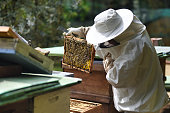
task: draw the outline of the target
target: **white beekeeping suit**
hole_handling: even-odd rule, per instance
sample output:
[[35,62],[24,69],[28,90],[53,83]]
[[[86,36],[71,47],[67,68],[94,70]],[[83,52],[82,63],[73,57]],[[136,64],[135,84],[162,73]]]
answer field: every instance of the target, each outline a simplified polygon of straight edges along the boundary
[[146,30],[145,26],[140,23],[140,21],[136,19],[135,15],[134,18],[129,28],[122,34],[118,37],[115,38],[116,41],[120,42],[120,45],[114,47],[102,49],[103,48],[96,48],[97,50],[96,51],[100,57],[104,58],[108,51],[112,55],[112,59],[114,59],[113,66],[108,72],[106,76],[106,78],[108,81],[113,87],[114,100],[115,106],[118,111],[124,111],[147,112],[154,112],[159,110],[166,102],[168,97],[167,97],[166,93],[162,79],[162,73],[160,65],[154,48],[153,47]]
[[[118,111],[122,111],[132,113],[138,112],[143,113],[159,113],[159,110],[167,103],[168,97],[164,85],[162,72],[156,52],[151,42],[148,34],[145,27],[130,10],[126,9],[122,9],[118,10],[109,9],[97,15],[94,20],[94,25],[90,27],[90,29],[87,33],[86,39],[88,43],[94,44],[96,52],[99,56],[104,59],[103,64],[104,62],[104,67],[107,73],[106,78],[112,86],[114,99],[114,103],[115,107]],[[105,48],[101,48],[99,44],[108,42],[110,40],[114,40],[120,43],[116,46]]]

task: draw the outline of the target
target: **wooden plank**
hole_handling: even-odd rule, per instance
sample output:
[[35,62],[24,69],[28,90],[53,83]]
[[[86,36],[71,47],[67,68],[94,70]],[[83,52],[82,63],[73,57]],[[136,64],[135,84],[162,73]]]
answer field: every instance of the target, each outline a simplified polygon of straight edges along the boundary
[[0,37],[14,38],[20,38],[18,36],[10,27],[6,26],[0,26]]
[[113,97],[111,96],[106,96],[93,93],[88,93],[75,91],[71,91],[71,95],[69,95],[73,98],[79,99],[92,101],[102,103],[108,103],[106,104],[110,103],[113,99]]
[[23,72],[38,73],[46,73],[51,74],[53,69],[54,61],[53,61],[49,58],[48,57],[43,55],[30,46],[21,41],[22,40],[11,38],[0,38],[0,59],[3,60],[16,64],[22,65],[23,68]]

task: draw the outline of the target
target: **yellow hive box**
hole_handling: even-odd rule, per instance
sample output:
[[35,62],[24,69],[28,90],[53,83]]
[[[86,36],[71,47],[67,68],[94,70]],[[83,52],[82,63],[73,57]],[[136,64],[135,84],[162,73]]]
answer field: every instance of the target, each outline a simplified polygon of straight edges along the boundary
[[69,113],[70,95],[69,88],[63,88],[65,89],[61,89],[56,91],[51,92],[38,96],[37,95],[34,99],[34,113]]

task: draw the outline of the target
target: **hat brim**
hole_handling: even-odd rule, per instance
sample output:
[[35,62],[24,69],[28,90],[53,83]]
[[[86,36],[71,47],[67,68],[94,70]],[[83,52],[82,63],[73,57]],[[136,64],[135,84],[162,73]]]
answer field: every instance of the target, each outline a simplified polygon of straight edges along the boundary
[[[97,45],[97,44],[105,42],[115,38],[116,37],[126,30],[130,25],[133,19],[133,14],[130,10],[126,9],[118,9],[120,10],[116,10],[116,11],[120,16],[122,19],[121,27],[120,27],[113,31],[111,31],[105,34],[102,34],[96,30],[95,25],[91,26],[90,29],[87,34],[86,38],[87,42],[92,44]],[[113,24],[114,26],[114,23]]]

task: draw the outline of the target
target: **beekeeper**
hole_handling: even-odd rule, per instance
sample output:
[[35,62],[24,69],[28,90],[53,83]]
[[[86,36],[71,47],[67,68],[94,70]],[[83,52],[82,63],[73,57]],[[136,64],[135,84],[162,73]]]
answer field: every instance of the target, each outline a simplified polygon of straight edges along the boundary
[[103,62],[104,68],[106,72],[106,78],[108,82],[112,85],[114,101],[115,108],[119,111],[127,113],[159,113],[159,110],[168,102],[168,97],[164,86],[163,79],[162,71],[160,65],[156,52],[151,42],[145,26],[140,21],[130,10],[126,9],[121,9],[117,10],[111,9],[102,12],[95,17],[93,26],[89,27],[69,28],[67,35],[75,34],[81,37],[86,36],[87,42],[93,44],[95,48],[96,52],[99,57],[103,58]]

